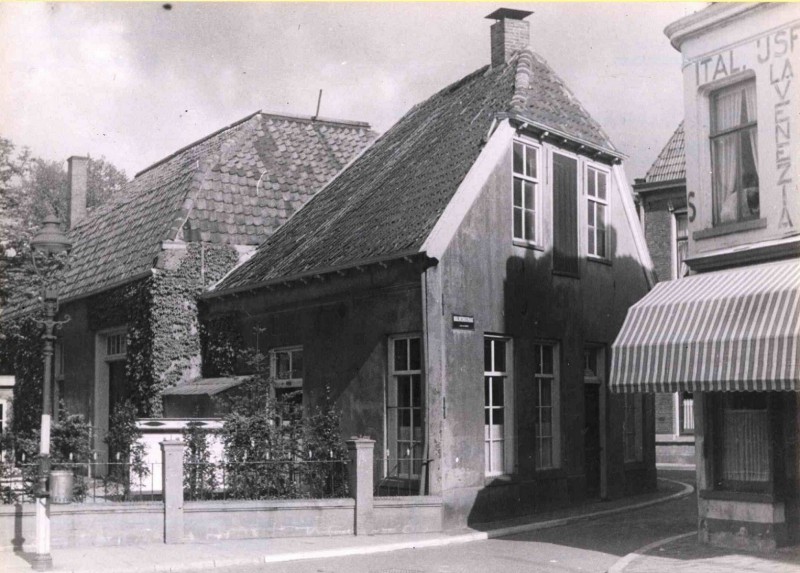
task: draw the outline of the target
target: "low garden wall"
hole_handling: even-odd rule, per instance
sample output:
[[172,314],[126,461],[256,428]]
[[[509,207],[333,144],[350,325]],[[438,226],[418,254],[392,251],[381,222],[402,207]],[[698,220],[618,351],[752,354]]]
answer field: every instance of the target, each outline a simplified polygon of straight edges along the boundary
[[[433,532],[442,530],[442,499],[434,496],[374,497],[372,440],[359,439],[348,441],[350,460],[348,464],[349,498],[319,499],[232,500],[184,501],[183,446],[182,442],[163,442],[163,501],[85,503],[65,505],[51,505],[51,545],[55,548],[97,546],[116,546],[163,542],[179,543],[234,539]],[[34,503],[0,506],[0,551],[20,550],[32,552],[35,542]]]

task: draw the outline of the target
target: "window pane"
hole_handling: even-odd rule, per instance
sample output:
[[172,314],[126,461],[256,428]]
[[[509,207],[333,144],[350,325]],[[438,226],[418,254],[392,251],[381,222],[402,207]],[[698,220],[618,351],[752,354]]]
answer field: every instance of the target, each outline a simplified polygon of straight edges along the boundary
[[606,256],[606,234],[605,230],[599,229],[597,231],[597,236],[596,255],[605,258]]
[[496,441],[491,443],[491,454],[492,458],[491,471],[494,473],[498,473],[502,472],[503,468],[503,441]]
[[398,405],[400,407],[411,407],[411,382],[409,376],[399,376],[397,379]]
[[547,407],[551,406],[552,402],[551,389],[551,380],[540,380],[540,407]]
[[542,346],[542,361],[543,365],[542,372],[548,374],[553,374],[553,348],[550,346]]
[[520,207],[524,206],[523,201],[522,192],[523,180],[514,177],[513,186],[513,199],[515,207]]
[[525,238],[530,241],[534,241],[536,236],[535,229],[535,213],[526,209],[524,212],[525,228]]
[[534,371],[537,375],[542,373],[542,354],[540,345],[534,345]]
[[526,167],[525,174],[530,177],[535,178],[537,177],[537,166],[536,149],[529,146],[525,146],[526,154]]
[[523,173],[524,154],[523,145],[517,142],[514,142],[513,147],[513,171],[516,173]]
[[[484,409],[485,415],[485,432],[486,432],[490,431],[488,429],[491,423],[491,412],[492,412],[491,408],[486,408]],[[488,404],[488,397],[486,403]],[[487,390],[487,394],[488,396],[488,392]],[[488,389],[488,384],[487,387]]]
[[484,403],[487,408],[492,405],[491,398],[491,383],[492,377],[485,377],[484,394]]
[[504,402],[504,387],[504,378],[500,377],[495,377],[497,378],[492,378],[492,404],[496,406],[502,406]]
[[593,227],[595,224],[595,203],[592,201],[587,201],[587,222],[588,226]]
[[605,229],[606,225],[606,209],[605,205],[600,204],[596,204],[597,225],[598,229]]
[[596,186],[596,170],[589,168],[587,175],[587,194],[592,197],[597,197]]
[[497,339],[493,341],[495,351],[494,354],[494,371],[499,372],[506,372],[506,341],[504,340]]
[[679,239],[688,238],[687,216],[686,213],[679,213],[675,215],[676,229],[676,237]]
[[[494,408],[492,412],[493,418],[492,422],[495,427],[499,425],[502,426],[504,423],[504,408]],[[502,436],[502,431],[497,435]]]
[[522,230],[523,226],[522,224],[523,218],[523,209],[514,207],[514,218],[513,227],[514,225],[513,234],[514,238],[523,239],[525,238]]
[[484,342],[484,371],[487,372],[492,371],[492,361],[491,357],[492,347],[492,340],[485,337]]
[[525,204],[523,205],[528,209],[536,209],[535,194],[535,184],[531,182],[525,181],[523,182],[524,200]]
[[275,354],[276,372],[276,379],[286,379],[291,377],[290,372],[290,358],[289,353],[285,352],[278,352]]
[[408,352],[407,349],[407,339],[399,339],[394,341],[394,369],[397,371],[407,370],[407,366],[408,362],[407,357]]
[[601,172],[597,172],[597,191],[598,197],[604,200],[606,199],[607,193],[606,184],[607,186],[607,178],[606,174]]
[[422,394],[421,389],[421,375],[412,375],[412,403],[414,407],[419,408],[421,405],[421,398]]
[[420,342],[420,338],[413,338],[409,340],[410,348],[410,363],[409,370],[421,370],[421,361]]
[[398,436],[401,439],[406,440],[410,439],[411,435],[410,427],[411,425],[411,409],[402,409],[398,411],[399,417],[399,427],[400,425]]

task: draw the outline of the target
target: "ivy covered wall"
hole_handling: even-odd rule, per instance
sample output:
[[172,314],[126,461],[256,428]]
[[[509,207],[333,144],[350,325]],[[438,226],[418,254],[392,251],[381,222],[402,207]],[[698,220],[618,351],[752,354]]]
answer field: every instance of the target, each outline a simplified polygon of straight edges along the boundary
[[[163,250],[155,262],[153,274],[147,278],[123,285],[93,296],[64,304],[60,314],[72,317],[56,334],[63,341],[65,382],[63,398],[70,412],[82,414],[91,421],[94,406],[95,334],[105,329],[127,325],[126,384],[140,416],[157,417],[162,415],[161,391],[167,387],[200,375],[200,336],[198,324],[197,298],[204,288],[220,279],[237,262],[238,254],[232,246],[195,243],[180,243]],[[5,374],[13,374],[17,377],[14,400],[14,431],[36,428],[41,411],[42,364],[41,327],[29,318],[22,318],[15,321],[3,323],[0,332],[0,366]]]

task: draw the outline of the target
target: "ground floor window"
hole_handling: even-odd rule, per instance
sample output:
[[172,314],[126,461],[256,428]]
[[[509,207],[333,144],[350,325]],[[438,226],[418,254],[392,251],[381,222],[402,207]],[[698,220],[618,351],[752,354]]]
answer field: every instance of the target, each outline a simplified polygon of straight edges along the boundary
[[717,488],[748,491],[758,491],[768,489],[772,479],[768,400],[766,393],[750,392],[734,392],[722,394],[716,399],[714,436],[720,446],[715,448],[715,479]]
[[275,399],[283,400],[297,407],[302,406],[303,398],[303,348],[299,346],[278,348],[270,350],[269,356],[270,360],[270,373]]
[[510,353],[510,341],[504,337],[488,336],[484,338],[484,413],[485,425],[484,437],[485,475],[492,476],[513,472],[513,465],[509,431],[513,425],[511,416],[513,405],[511,379],[509,375]]
[[534,375],[536,411],[535,428],[536,444],[535,465],[537,470],[552,469],[560,466],[560,389],[556,366],[557,362],[556,347],[550,344],[534,344]]
[[644,397],[640,394],[624,394],[623,445],[625,462],[638,462],[643,460],[643,403]]
[[415,479],[419,477],[423,461],[423,394],[421,341],[419,336],[398,336],[390,339],[390,375],[387,400],[387,434],[389,449],[389,455],[387,471],[388,475]]

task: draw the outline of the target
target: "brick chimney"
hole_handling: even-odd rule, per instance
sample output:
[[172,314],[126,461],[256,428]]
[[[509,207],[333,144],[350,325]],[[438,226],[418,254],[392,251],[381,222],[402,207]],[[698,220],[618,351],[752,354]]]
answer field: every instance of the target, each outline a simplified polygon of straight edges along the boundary
[[496,21],[491,27],[491,66],[495,67],[505,64],[514,53],[528,46],[530,37],[529,23],[523,20],[533,12],[506,8],[500,8],[485,17]]
[[69,228],[73,228],[86,216],[87,206],[88,165],[89,157],[72,156],[68,160],[69,194]]

